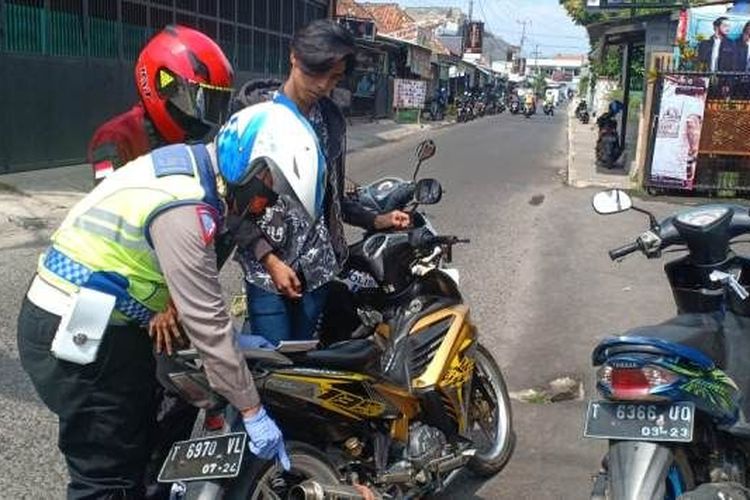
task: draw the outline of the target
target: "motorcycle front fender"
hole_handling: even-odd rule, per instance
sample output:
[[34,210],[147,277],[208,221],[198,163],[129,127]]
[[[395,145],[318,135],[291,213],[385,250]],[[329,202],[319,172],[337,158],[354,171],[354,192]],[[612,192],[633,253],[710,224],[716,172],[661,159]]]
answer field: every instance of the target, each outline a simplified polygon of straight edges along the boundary
[[660,499],[665,498],[666,488],[666,479],[673,461],[673,456],[670,449],[657,443],[636,441],[611,441],[609,449],[608,472],[609,479],[608,485],[610,499],[625,500]]

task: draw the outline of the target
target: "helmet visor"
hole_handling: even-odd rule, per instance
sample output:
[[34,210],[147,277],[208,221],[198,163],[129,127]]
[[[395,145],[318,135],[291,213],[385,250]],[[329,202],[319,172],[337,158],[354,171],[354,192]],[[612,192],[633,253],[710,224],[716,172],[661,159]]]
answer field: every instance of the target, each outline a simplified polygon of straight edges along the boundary
[[182,112],[210,126],[220,126],[229,117],[229,108],[233,89],[208,85],[208,84],[183,80],[173,87],[169,101]]

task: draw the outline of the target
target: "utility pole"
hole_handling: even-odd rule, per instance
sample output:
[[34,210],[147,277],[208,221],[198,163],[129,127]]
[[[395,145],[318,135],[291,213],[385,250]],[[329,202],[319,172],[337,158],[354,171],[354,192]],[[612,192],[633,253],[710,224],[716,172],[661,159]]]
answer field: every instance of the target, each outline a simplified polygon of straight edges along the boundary
[[535,64],[535,68],[537,75],[539,72],[538,59],[541,54],[539,50],[539,46],[540,45],[536,44],[535,49],[532,55],[534,56]]
[[469,0],[468,5],[468,21],[470,22],[472,21],[473,11],[473,0]]
[[522,56],[523,52],[523,48],[526,36],[526,29],[527,25],[531,25],[532,21],[528,19],[521,21],[517,21],[517,23],[522,25],[522,33],[520,43],[520,55]]

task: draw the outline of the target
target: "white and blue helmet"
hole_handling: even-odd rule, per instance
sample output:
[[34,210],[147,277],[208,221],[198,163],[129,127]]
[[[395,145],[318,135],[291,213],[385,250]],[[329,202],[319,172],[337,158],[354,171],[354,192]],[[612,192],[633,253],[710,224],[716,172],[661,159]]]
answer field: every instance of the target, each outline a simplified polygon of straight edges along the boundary
[[[325,160],[315,132],[307,120],[286,96],[278,94],[273,101],[257,104],[243,109],[231,116],[216,137],[218,170],[228,185],[230,192],[251,184],[262,185],[265,191],[278,195],[289,196],[299,202],[312,219],[316,219],[321,214],[325,183]],[[255,204],[255,212],[265,207],[257,204],[258,196],[245,196],[243,203]]]

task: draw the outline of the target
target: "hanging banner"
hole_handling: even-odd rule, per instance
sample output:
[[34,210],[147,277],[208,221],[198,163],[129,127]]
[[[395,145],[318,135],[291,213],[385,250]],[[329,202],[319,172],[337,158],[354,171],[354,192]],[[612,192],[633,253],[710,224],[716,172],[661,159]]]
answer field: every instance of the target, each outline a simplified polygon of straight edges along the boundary
[[695,177],[695,168],[699,150],[709,78],[679,75],[665,75],[663,84],[658,123],[651,166],[651,181],[655,183],[679,184],[686,189],[692,189]]
[[700,7],[689,9],[689,13],[685,40],[680,59],[680,67],[684,70],[707,72],[750,72],[750,16],[746,13],[737,13],[729,10],[730,4],[726,6],[714,6]]
[[427,89],[427,82],[422,80],[416,80],[394,79],[394,102],[393,107],[399,109],[420,109],[424,107]]
[[706,107],[704,125],[700,145],[700,153],[705,154],[739,156],[750,156],[750,101],[718,100],[709,100]]

